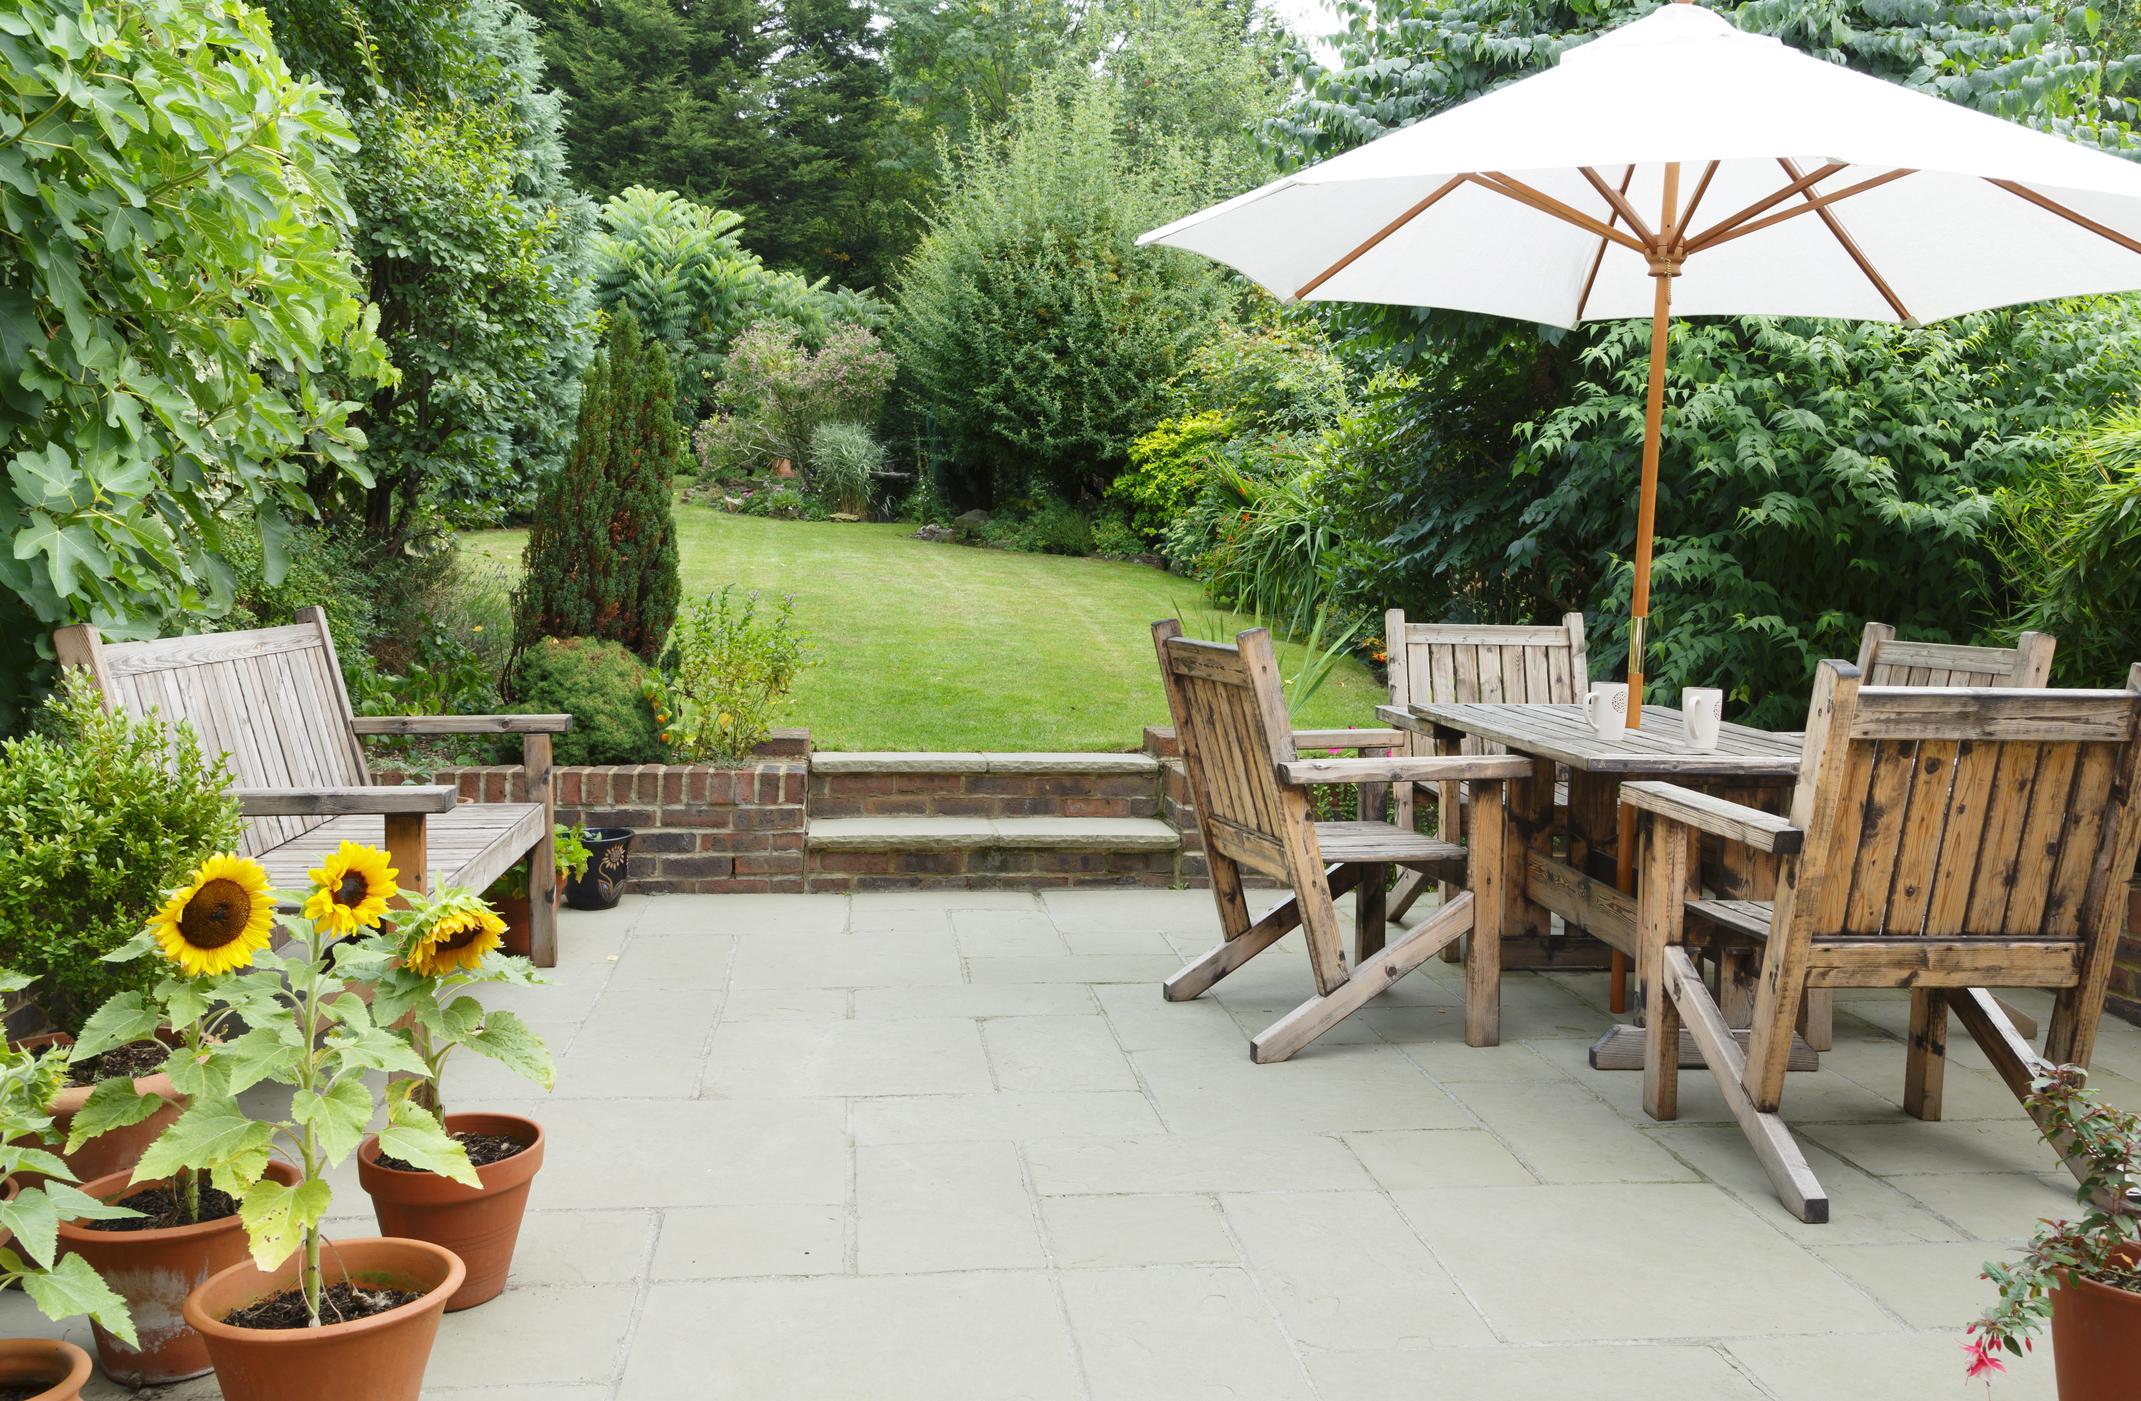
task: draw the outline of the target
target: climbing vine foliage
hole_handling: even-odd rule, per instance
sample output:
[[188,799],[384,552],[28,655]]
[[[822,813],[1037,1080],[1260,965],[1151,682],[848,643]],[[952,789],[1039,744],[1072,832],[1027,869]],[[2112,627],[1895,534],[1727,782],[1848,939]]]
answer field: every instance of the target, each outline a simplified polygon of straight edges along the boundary
[[328,160],[351,136],[320,86],[296,80],[276,53],[265,17],[235,0],[13,0],[0,10],[0,727],[27,672],[28,641],[62,622],[89,620],[119,636],[150,634],[180,609],[219,606],[229,589],[218,546],[227,522],[257,518],[277,566],[285,511],[307,512],[307,468],[362,473],[349,404],[327,389],[328,372],[360,384],[390,375],[343,246],[349,215]]

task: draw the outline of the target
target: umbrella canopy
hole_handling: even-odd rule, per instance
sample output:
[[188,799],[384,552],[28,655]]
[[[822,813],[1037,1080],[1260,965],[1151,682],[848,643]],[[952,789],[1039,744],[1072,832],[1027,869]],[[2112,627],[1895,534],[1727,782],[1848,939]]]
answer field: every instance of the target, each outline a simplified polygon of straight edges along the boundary
[[1630,641],[1630,724],[1638,724],[1669,313],[1815,316],[1920,323],[1983,308],[2070,295],[2141,289],[2141,166],[1808,56],[1691,4],[1671,4],[1564,53],[1557,66],[1142,236],[1224,261],[1285,300],[1338,300],[1452,308],[1563,326],[1649,314],[1654,323]]

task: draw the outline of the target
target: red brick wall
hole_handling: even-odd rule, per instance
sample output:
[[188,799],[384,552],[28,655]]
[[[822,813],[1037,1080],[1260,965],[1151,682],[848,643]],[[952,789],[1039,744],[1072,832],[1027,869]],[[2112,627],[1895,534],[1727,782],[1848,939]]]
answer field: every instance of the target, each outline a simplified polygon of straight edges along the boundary
[[812,772],[810,804],[813,816],[829,818],[931,816],[1006,818],[1047,815],[1074,818],[1152,818],[1160,815],[1160,801],[1150,774],[1104,775],[1068,775],[995,773],[829,773],[821,770]]

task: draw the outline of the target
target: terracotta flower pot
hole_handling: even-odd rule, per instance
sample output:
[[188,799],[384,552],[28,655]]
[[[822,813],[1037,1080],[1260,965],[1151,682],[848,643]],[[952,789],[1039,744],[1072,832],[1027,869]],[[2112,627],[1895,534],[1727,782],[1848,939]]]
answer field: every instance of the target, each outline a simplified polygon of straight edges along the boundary
[[87,1353],[74,1344],[59,1340],[27,1339],[0,1339],[0,1386],[16,1387],[46,1383],[47,1389],[32,1393],[30,1401],[79,1401],[81,1390],[91,1377],[91,1360]]
[[[100,1365],[109,1378],[130,1386],[159,1385],[204,1375],[212,1368],[205,1341],[187,1323],[182,1310],[187,1295],[217,1273],[246,1259],[249,1245],[239,1217],[234,1215],[216,1220],[168,1228],[127,1231],[98,1231],[79,1221],[62,1222],[58,1231],[66,1253],[82,1255],[127,1303],[138,1334],[139,1348],[131,1347],[92,1322]],[[164,1182],[129,1184],[130,1168],[83,1184],[84,1192],[108,1203]],[[295,1165],[271,1161],[265,1175],[285,1185],[293,1185],[300,1175]]]
[[[490,902],[507,926],[503,934],[502,952],[519,957],[530,957],[532,942],[532,903],[529,895],[494,897]],[[551,902],[555,916],[563,886],[553,887]]]
[[[165,1106],[140,1123],[108,1132],[84,1145],[77,1153],[62,1155],[78,1179],[85,1181],[132,1168],[148,1147],[178,1116],[186,1102],[165,1074],[136,1077],[133,1083],[138,1094],[154,1093],[164,1098]],[[70,1086],[60,1091],[49,1111],[55,1121],[54,1134],[63,1142],[74,1116],[88,1099],[92,1086]],[[72,1045],[73,1038],[63,1033],[45,1033],[16,1042],[19,1047],[36,1050],[55,1045]]]
[[[2052,1330],[2059,1401],[2131,1401],[2136,1389],[2137,1357],[2141,1357],[2141,1295],[2085,1279],[2071,1278],[2053,1293]],[[2129,1245],[2116,1254],[2130,1266],[2141,1257],[2141,1246]]]
[[496,1297],[505,1287],[532,1180],[544,1161],[544,1137],[540,1125],[531,1119],[507,1114],[470,1113],[446,1115],[447,1131],[497,1135],[528,1144],[520,1154],[476,1168],[482,1186],[476,1189],[429,1172],[413,1172],[381,1166],[378,1138],[367,1138],[356,1157],[360,1184],[371,1197],[380,1229],[386,1234],[431,1242],[459,1254],[466,1266],[466,1280],[445,1306],[449,1312],[470,1308]]
[[223,1321],[228,1314],[265,1296],[296,1287],[304,1259],[300,1251],[272,1272],[262,1271],[249,1259],[216,1274],[187,1297],[184,1308],[186,1322],[204,1337],[225,1401],[419,1401],[424,1373],[447,1298],[460,1288],[466,1273],[459,1258],[443,1248],[421,1241],[386,1238],[362,1238],[324,1243],[321,1256],[327,1284],[350,1282],[424,1291],[417,1301],[367,1318],[309,1328],[269,1330],[235,1327]]

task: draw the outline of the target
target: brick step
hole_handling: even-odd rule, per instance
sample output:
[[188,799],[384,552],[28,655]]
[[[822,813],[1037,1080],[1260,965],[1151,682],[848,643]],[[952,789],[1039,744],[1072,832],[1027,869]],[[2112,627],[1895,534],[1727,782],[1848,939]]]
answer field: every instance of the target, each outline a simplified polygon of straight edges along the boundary
[[813,757],[810,803],[813,816],[833,819],[906,817],[987,820],[1039,818],[1136,820],[1160,817],[1159,764],[1151,755],[1096,753],[874,752],[820,752]]
[[812,818],[806,830],[810,890],[1035,888],[1108,885],[1158,887],[1175,882],[1179,839],[1173,828],[1156,819],[1029,817],[995,818],[935,817]]

